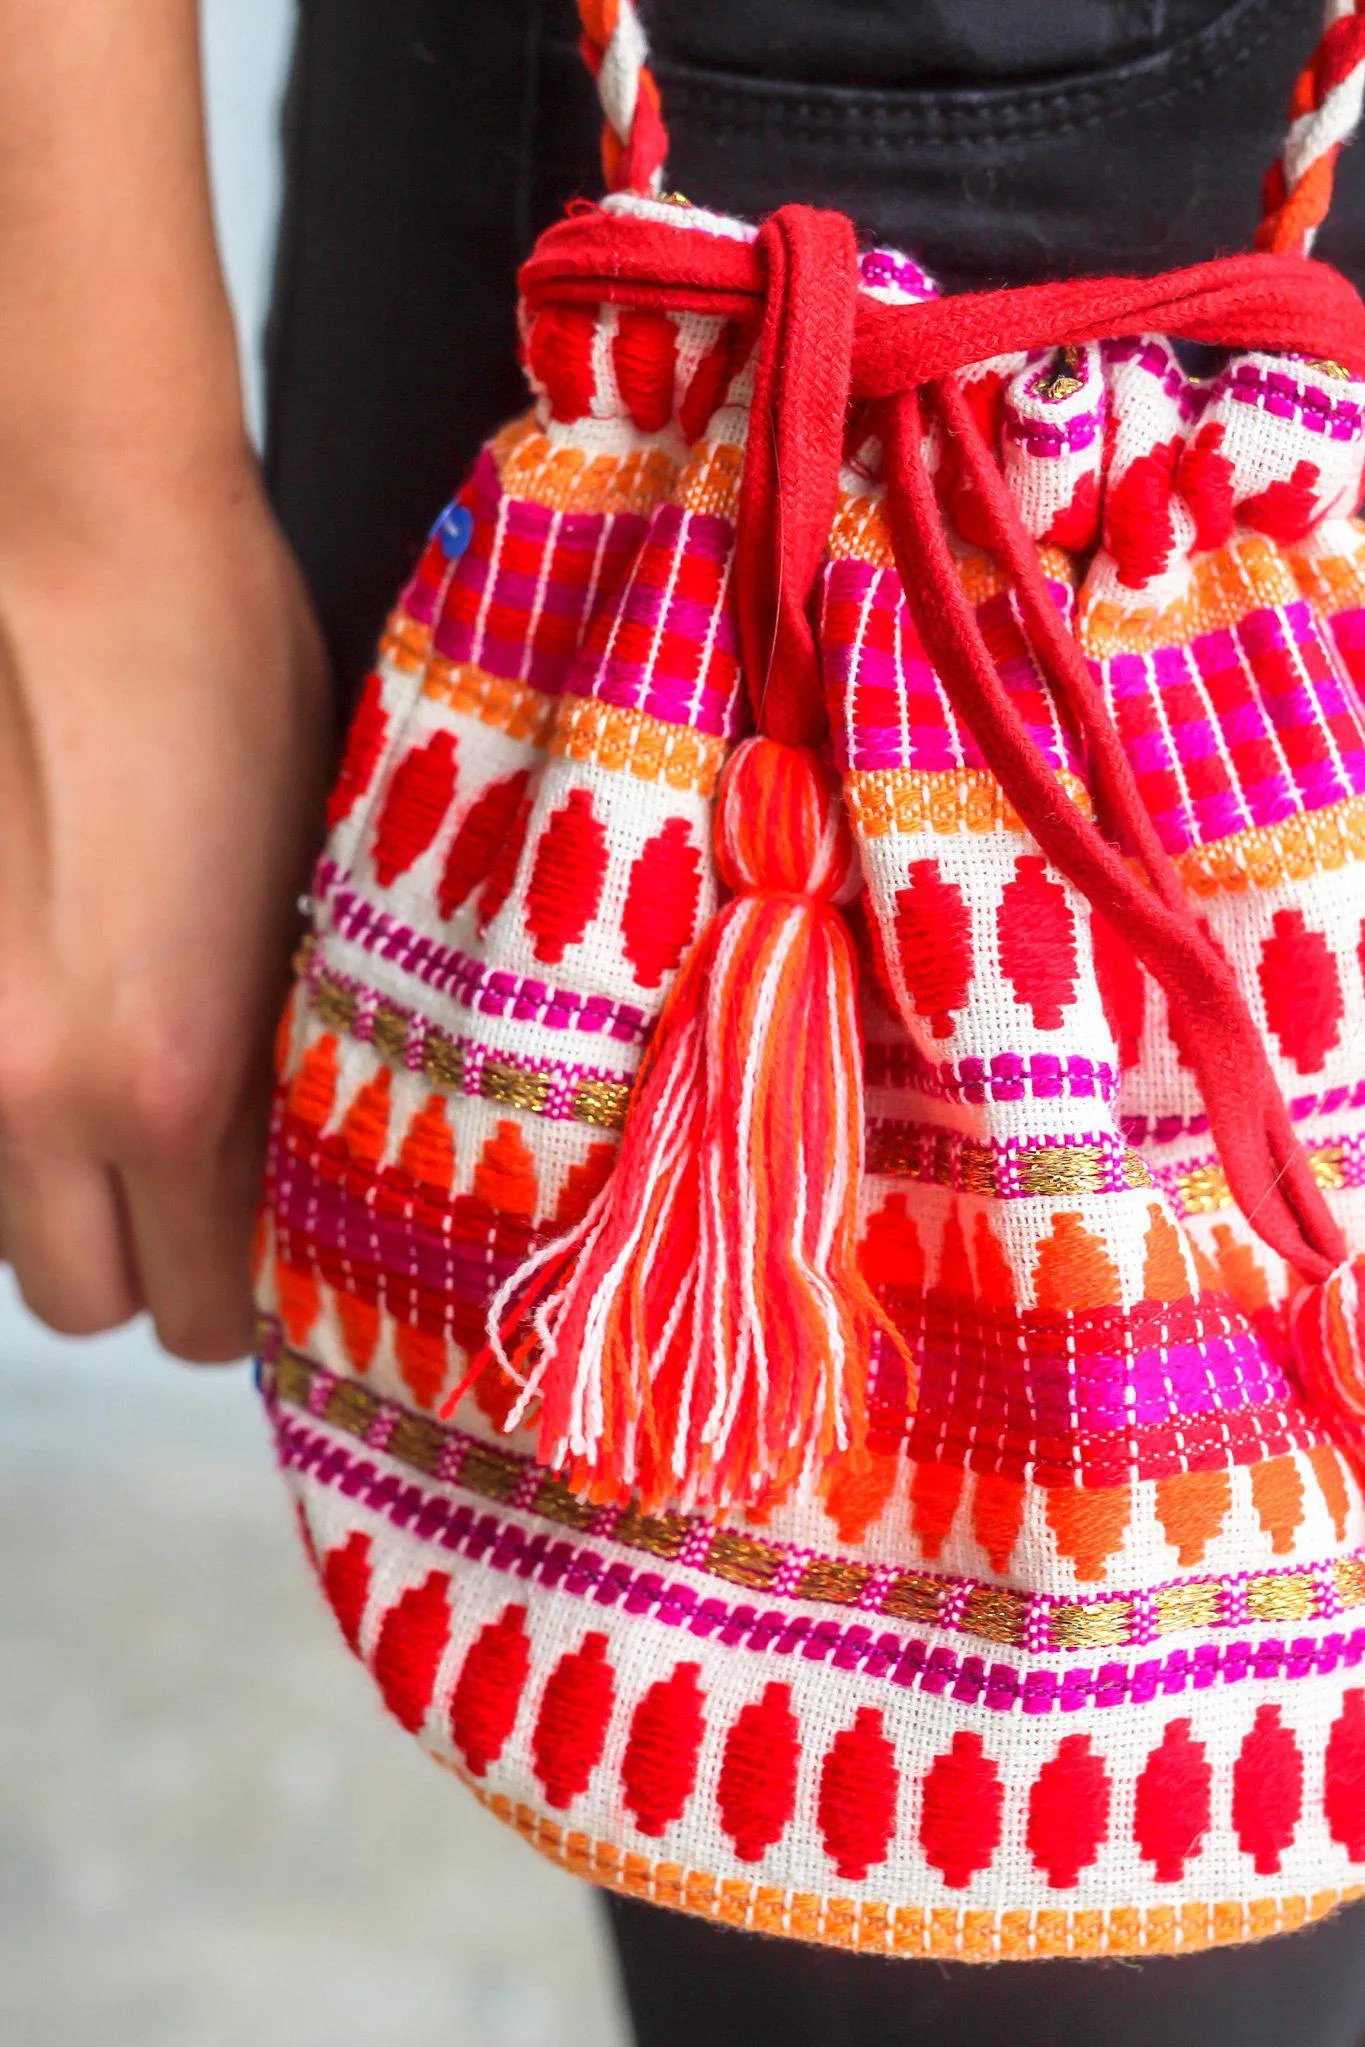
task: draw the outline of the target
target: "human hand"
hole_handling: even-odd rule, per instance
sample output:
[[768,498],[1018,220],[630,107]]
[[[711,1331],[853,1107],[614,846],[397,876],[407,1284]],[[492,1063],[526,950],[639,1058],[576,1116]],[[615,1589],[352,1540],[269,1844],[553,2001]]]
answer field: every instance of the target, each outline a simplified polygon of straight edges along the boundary
[[31,1308],[62,1332],[96,1332],[147,1306],[168,1349],[199,1360],[239,1356],[251,1343],[248,1250],[259,1175],[268,1047],[327,759],[323,658],[297,571],[266,505],[243,425],[236,340],[215,244],[203,128],[195,0],[0,0],[0,516],[0,1245]]
[[61,452],[42,440],[38,474],[24,477],[22,452],[0,446],[0,1184],[0,1246],[31,1309],[61,1332],[93,1333],[148,1307],[163,1345],[183,1357],[206,1361],[236,1357],[251,1346],[249,1247],[259,1180],[272,1034],[327,761],[324,659],[296,568],[273,523],[247,450],[162,466],[128,459],[87,463],[76,486],[62,480]]

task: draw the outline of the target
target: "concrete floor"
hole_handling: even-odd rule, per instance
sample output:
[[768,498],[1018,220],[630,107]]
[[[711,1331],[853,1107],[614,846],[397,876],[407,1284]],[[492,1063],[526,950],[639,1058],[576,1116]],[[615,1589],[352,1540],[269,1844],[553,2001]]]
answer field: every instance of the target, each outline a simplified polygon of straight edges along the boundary
[[60,1345],[26,1320],[0,1285],[0,2044],[11,2047],[396,2047],[624,2047],[625,2036],[588,1889],[537,1859],[420,1756],[374,1701],[368,1681],[341,1647],[308,1579],[244,1373],[196,1373],[159,1358],[138,1330],[92,1345]]

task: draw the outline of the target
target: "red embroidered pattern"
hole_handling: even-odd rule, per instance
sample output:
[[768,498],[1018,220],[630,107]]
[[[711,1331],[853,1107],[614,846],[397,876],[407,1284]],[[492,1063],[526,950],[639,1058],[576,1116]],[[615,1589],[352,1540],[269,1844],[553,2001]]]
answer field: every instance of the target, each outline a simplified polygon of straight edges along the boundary
[[1342,1711],[1334,1723],[1327,1744],[1325,1768],[1324,1809],[1332,1840],[1342,1845],[1353,1862],[1365,1862],[1365,1690],[1351,1689],[1344,1695]]
[[910,864],[907,886],[898,891],[895,933],[902,973],[916,1012],[927,1020],[935,1037],[950,1037],[954,1029],[953,1014],[966,1003],[974,973],[970,913],[960,888],[942,875],[936,862],[927,858]]
[[651,1685],[636,1707],[622,1764],[623,1800],[641,1834],[657,1838],[683,1813],[696,1783],[699,1751],[705,1728],[705,1698],[699,1686],[699,1666],[694,1662],[680,1662],[669,1676]]
[[1291,1846],[1302,1810],[1304,1774],[1302,1756],[1291,1732],[1282,1724],[1279,1706],[1263,1705],[1258,1708],[1253,1726],[1243,1741],[1234,1769],[1232,1815],[1240,1847],[1253,1858],[1258,1875],[1278,1874],[1283,1853]]
[[565,1809],[587,1786],[601,1756],[615,1696],[614,1673],[606,1659],[607,1637],[599,1632],[586,1633],[578,1650],[562,1655],[546,1684],[532,1740],[533,1764],[550,1806]]
[[498,1619],[485,1624],[468,1651],[451,1702],[451,1735],[472,1774],[482,1776],[498,1759],[512,1731],[530,1667],[530,1645],[526,1632],[526,1608],[511,1602]]
[[1258,975],[1268,1022],[1286,1059],[1291,1060],[1300,1074],[1307,1075],[1321,1071],[1329,1052],[1338,1044],[1345,1007],[1339,971],[1332,951],[1323,933],[1307,928],[1301,910],[1283,908],[1275,913],[1270,936],[1262,944]]
[[1157,1882],[1179,1883],[1187,1862],[1198,1856],[1210,1824],[1212,1775],[1203,1744],[1192,1738],[1190,1720],[1181,1718],[1168,1723],[1160,1744],[1151,1752],[1137,1783],[1133,1833],[1143,1857],[1154,1864]]
[[1019,856],[1015,863],[1015,875],[1003,892],[997,923],[1000,964],[1018,1002],[1031,1009],[1034,1026],[1045,1031],[1061,1028],[1065,1008],[1075,999],[1078,972],[1074,920],[1063,885],[1049,878],[1044,860],[1034,856]]
[[321,1563],[321,1582],[345,1641],[353,1653],[359,1654],[359,1632],[370,1590],[370,1538],[359,1531],[352,1531],[343,1544],[326,1554]]
[[[530,775],[523,769],[508,777],[490,782],[473,802],[452,839],[446,857],[438,895],[440,917],[448,919],[478,885],[489,879],[500,856],[511,841],[521,848],[515,828],[524,802]],[[492,908],[481,916],[486,925],[506,894],[516,867],[513,855],[511,875],[507,875],[500,893],[489,897]]]
[[375,876],[381,886],[389,886],[416,861],[436,837],[452,799],[456,783],[455,740],[450,732],[438,729],[422,746],[409,749],[395,768],[374,830],[373,857]]
[[561,961],[567,948],[580,942],[597,913],[607,864],[606,834],[594,812],[591,794],[585,788],[574,788],[550,819],[537,844],[526,896],[525,924],[533,938],[536,957],[552,965]]
[[795,1809],[796,1779],[800,1748],[798,1726],[791,1708],[790,1687],[775,1681],[767,1685],[760,1700],[742,1706],[727,1736],[716,1793],[720,1822],[741,1861],[755,1862],[781,1838]]
[[367,676],[354,713],[341,766],[328,800],[326,818],[328,830],[333,831],[351,812],[370,784],[387,738],[388,720],[382,704],[382,678],[372,670]]
[[1026,1843],[1036,1866],[1046,1874],[1050,1885],[1061,1890],[1077,1887],[1082,1870],[1092,1865],[1108,1836],[1111,1786],[1102,1758],[1095,1752],[1088,1734],[1065,1735],[1034,1781],[1029,1795]]
[[873,1707],[859,1708],[852,1725],[836,1735],[822,1763],[817,1816],[827,1851],[839,1876],[851,1881],[865,1881],[870,1869],[884,1861],[895,1827],[898,1778],[892,1746],[885,1736],[881,1713]]
[[688,820],[673,817],[648,841],[633,864],[621,921],[623,950],[634,969],[637,982],[645,988],[659,988],[666,974],[677,968],[694,934],[701,884],[701,857]]
[[948,1750],[936,1757],[925,1777],[919,1839],[929,1864],[940,1871],[949,1888],[965,1888],[975,1874],[989,1867],[1002,1834],[1003,1787],[995,1764],[985,1753],[981,1737],[973,1731],[958,1730]]
[[450,1617],[450,1576],[444,1571],[431,1571],[420,1585],[407,1589],[385,1613],[373,1653],[372,1668],[386,1705],[408,1732],[415,1733],[422,1727],[432,1696],[438,1670],[448,1636]]

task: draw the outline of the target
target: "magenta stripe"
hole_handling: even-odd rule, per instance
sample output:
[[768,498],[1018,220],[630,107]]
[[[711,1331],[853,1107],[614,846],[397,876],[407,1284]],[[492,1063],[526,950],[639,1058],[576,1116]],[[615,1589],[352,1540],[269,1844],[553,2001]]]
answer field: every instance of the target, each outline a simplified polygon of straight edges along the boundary
[[1087,413],[1077,413],[1063,421],[1049,420],[1022,414],[1007,402],[1004,415],[1004,430],[1009,437],[1022,445],[1028,455],[1048,459],[1074,454],[1092,446],[1101,427],[1101,412],[1099,407]]
[[623,1557],[608,1561],[598,1550],[527,1530],[518,1522],[456,1502],[371,1458],[357,1457],[331,1434],[288,1417],[266,1391],[281,1466],[340,1492],[425,1542],[499,1572],[636,1616],[651,1614],[663,1624],[750,1651],[828,1662],[831,1667],[997,1711],[1035,1713],[1139,1705],[1225,1682],[1294,1680],[1356,1669],[1365,1655],[1365,1628],[1295,1638],[1209,1643],[1132,1663],[1026,1669],[910,1636],[784,1611],[700,1596],[693,1584],[635,1567]]
[[418,931],[367,901],[341,879],[341,869],[325,857],[315,872],[313,892],[320,914],[328,913],[331,927],[342,938],[394,963],[423,984],[466,1007],[491,1015],[538,1023],[547,1028],[608,1036],[622,1043],[639,1044],[647,1034],[653,1019],[635,1005],[614,1002],[604,996],[589,996],[489,967],[486,963]]
[[[723,568],[733,548],[733,527],[726,518],[666,504],[655,510],[623,591],[613,605],[596,607],[593,623],[566,685],[573,692],[722,737],[738,734],[739,692],[736,625],[724,596]],[[698,565],[709,572],[697,578]]]
[[[986,1353],[958,1332],[929,1328],[919,1349],[919,1427],[948,1442],[987,1432],[993,1439],[1078,1445],[1081,1458],[1092,1457],[1091,1437],[1124,1435],[1133,1428],[1167,1429],[1203,1417],[1224,1417],[1267,1408],[1288,1439],[1305,1432],[1288,1427],[1279,1411],[1290,1398],[1284,1375],[1254,1336],[1245,1328],[1205,1329],[1195,1339],[1132,1348],[1132,1325],[1116,1310],[1111,1342],[1090,1354],[1072,1354],[1060,1329],[1049,1353],[1037,1339],[1026,1357],[1011,1354],[1001,1345]],[[1129,1461],[1139,1471],[1145,1461],[1134,1448]]]
[[1074,1097],[1111,1099],[1117,1091],[1118,1077],[1112,1065],[1076,1055],[996,1053],[988,1061],[976,1056],[930,1066],[910,1039],[891,1043],[873,1042],[866,1045],[865,1072],[868,1086],[914,1089],[933,1098],[968,1101],[979,1105],[987,1101],[1018,1101],[1030,1096],[1042,1099]]
[[[1026,1356],[970,1340],[955,1318],[934,1317],[912,1337],[920,1372],[919,1428],[937,1428],[944,1440],[973,1440],[987,1421],[997,1440],[1074,1446],[1088,1458],[1098,1437],[1129,1439],[1132,1428],[1161,1430],[1201,1418],[1224,1418],[1272,1408],[1279,1425],[1289,1392],[1284,1375],[1254,1335],[1234,1320],[1205,1315],[1200,1326],[1137,1347],[1130,1320],[1117,1310],[1103,1344],[1078,1354],[1060,1326],[1049,1341],[1040,1329]],[[526,1247],[515,1243],[502,1250],[450,1226],[447,1208],[414,1202],[396,1210],[368,1199],[368,1189],[346,1187],[286,1141],[275,1151],[273,1199],[278,1220],[308,1243],[359,1266],[380,1268],[465,1305],[482,1305],[515,1268]]]
[[[976,742],[953,713],[911,621],[896,572],[845,556],[826,565],[820,582],[821,658],[828,691],[840,709],[837,733],[841,766],[863,772],[903,767],[919,772],[943,772],[962,766],[980,769],[985,763]],[[976,612],[988,644],[1009,648],[998,663],[1002,679],[1040,749],[1053,766],[1075,766],[1039,671],[1024,642],[1011,594],[1003,591],[981,601]],[[1060,612],[1069,617],[1073,596],[1063,585],[1049,584]]]
[[1234,401],[1256,405],[1272,416],[1287,419],[1297,418],[1308,431],[1321,432],[1334,441],[1348,442],[1359,438],[1362,430],[1362,410],[1357,399],[1339,396],[1280,371],[1270,370],[1243,360],[1221,378],[1215,388],[1220,396],[1227,389]]
[[1102,342],[1101,346],[1103,357],[1107,363],[1135,362],[1139,368],[1156,379],[1166,394],[1175,400],[1183,421],[1188,422],[1202,415],[1214,393],[1216,385],[1192,386],[1185,372],[1170,350],[1153,337]]
[[422,1224],[417,1197],[397,1212],[377,1207],[340,1187],[316,1170],[312,1162],[298,1157],[286,1142],[277,1145],[273,1155],[273,1206],[278,1223],[311,1244],[332,1251],[353,1265],[375,1268],[433,1292],[448,1301],[482,1306],[526,1256],[525,1244],[499,1252],[486,1235],[478,1238],[448,1234]]
[[1330,630],[1348,670],[1353,672],[1365,665],[1365,608],[1352,607],[1333,614],[1329,622]]

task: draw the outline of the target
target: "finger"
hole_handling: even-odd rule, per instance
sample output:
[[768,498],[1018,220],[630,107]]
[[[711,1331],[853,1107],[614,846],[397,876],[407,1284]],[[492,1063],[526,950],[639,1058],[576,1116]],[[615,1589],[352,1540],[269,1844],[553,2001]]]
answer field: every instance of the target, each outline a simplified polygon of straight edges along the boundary
[[254,1122],[235,1131],[218,1151],[162,1163],[124,1167],[121,1178],[137,1275],[161,1344],[174,1355],[194,1363],[234,1362],[252,1351],[254,1329],[250,1255],[261,1182],[263,1138]]
[[75,1336],[94,1334],[123,1324],[141,1308],[142,1302],[129,1256],[116,1186],[110,1171],[99,1161],[88,1157],[9,1153],[0,1162],[0,1234],[24,1300],[33,1313],[59,1333]]

